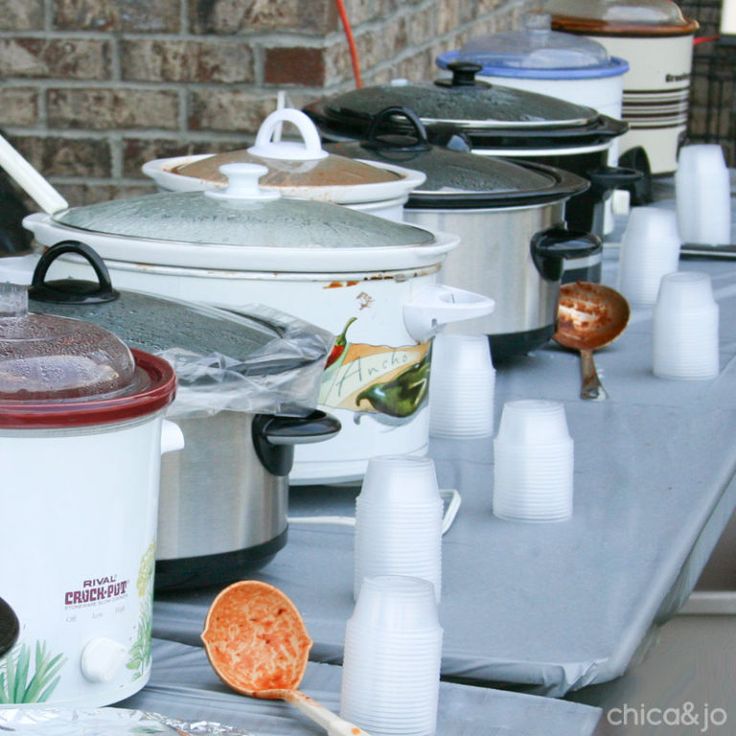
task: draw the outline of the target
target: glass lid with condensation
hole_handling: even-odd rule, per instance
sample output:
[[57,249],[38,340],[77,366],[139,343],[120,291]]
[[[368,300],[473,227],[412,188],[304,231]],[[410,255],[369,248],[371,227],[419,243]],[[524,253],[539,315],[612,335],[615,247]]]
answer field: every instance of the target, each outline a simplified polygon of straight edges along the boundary
[[[351,155],[369,160],[383,161],[405,166],[421,171],[427,175],[426,182],[415,190],[415,194],[449,194],[484,193],[495,195],[537,191],[543,192],[553,187],[556,182],[554,177],[541,171],[527,169],[520,165],[497,158],[476,155],[434,146],[421,150],[405,150],[398,145],[393,149],[388,145],[377,148],[359,143],[346,143],[328,145],[329,149],[344,155]],[[399,144],[402,136],[393,136]]]
[[457,53],[457,59],[483,64],[485,74],[488,68],[506,70],[576,69],[607,65],[611,59],[603,44],[583,37],[551,30],[551,15],[544,13],[530,13],[523,20],[523,29],[471,38]]
[[693,34],[698,27],[697,21],[685,17],[680,7],[670,0],[550,0],[544,9],[553,16],[553,25],[556,29],[583,33],[590,32],[633,34],[661,33],[665,35]]
[[475,79],[475,75],[481,70],[481,65],[457,61],[447,65],[453,75],[451,79],[440,79],[433,83],[411,83],[406,80],[394,80],[389,84],[358,89],[334,96],[325,101],[325,109],[331,120],[359,120],[368,121],[380,111],[391,106],[409,107],[415,111],[424,124],[450,123],[458,127],[489,128],[551,128],[584,126],[597,118],[599,114],[595,110],[552,97],[498,85],[492,85]]
[[407,206],[411,208],[419,206],[450,206],[476,208],[485,206],[497,208],[531,204],[563,199],[587,188],[585,180],[557,169],[528,162],[510,161],[495,157],[479,156],[471,153],[469,147],[457,150],[430,145],[425,127],[413,111],[408,108],[392,107],[380,112],[379,120],[387,115],[404,119],[412,129],[412,134],[377,134],[373,128],[370,137],[362,142],[345,142],[327,145],[327,149],[341,155],[404,166],[425,173],[426,181],[411,193]]
[[260,180],[263,188],[347,186],[393,182],[402,179],[397,173],[335,155],[316,160],[307,161],[283,160],[256,156],[243,149],[215,155],[174,167],[171,171],[182,176],[192,177],[223,185],[227,183],[227,177],[219,171],[222,165],[232,163],[252,163],[266,166],[269,172]]
[[54,216],[56,222],[67,227],[97,233],[158,241],[170,241],[186,244],[299,249],[362,249],[427,245],[435,243],[435,236],[426,230],[380,218],[330,203],[281,198],[279,193],[258,188],[257,178],[266,173],[264,167],[247,164],[230,164],[223,167],[230,181],[227,189],[202,192],[170,192],[126,200],[120,200],[69,209]]
[[129,349],[116,335],[98,326],[84,321],[28,312],[28,297],[25,287],[12,284],[1,284],[0,289],[0,412],[3,402],[46,401],[55,402],[88,398],[105,398],[123,395],[139,387],[134,356]]

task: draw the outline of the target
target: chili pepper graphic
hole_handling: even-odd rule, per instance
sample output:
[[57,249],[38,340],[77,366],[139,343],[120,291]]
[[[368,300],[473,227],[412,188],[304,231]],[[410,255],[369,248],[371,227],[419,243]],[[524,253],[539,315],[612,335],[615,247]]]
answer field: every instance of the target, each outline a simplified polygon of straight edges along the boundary
[[325,368],[329,367],[337,361],[345,351],[347,343],[346,335],[349,328],[357,319],[357,317],[351,317],[347,322],[341,334],[337,336],[326,362]]
[[403,418],[410,416],[417,410],[427,396],[429,384],[430,361],[428,354],[420,362],[416,363],[390,381],[382,384],[376,384],[362,391],[356,398],[356,404],[366,399],[375,410],[394,417]]

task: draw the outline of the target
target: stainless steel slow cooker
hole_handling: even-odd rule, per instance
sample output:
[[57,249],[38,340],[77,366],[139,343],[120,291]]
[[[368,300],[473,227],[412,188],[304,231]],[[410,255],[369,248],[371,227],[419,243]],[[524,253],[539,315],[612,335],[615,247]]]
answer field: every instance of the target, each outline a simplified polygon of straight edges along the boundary
[[[328,149],[341,155],[374,161],[395,163],[424,172],[427,180],[411,193],[405,208],[405,220],[427,228],[456,232],[461,238],[461,246],[447,256],[441,278],[469,290],[493,296],[497,304],[491,315],[458,325],[458,330],[489,334],[494,358],[501,359],[531,350],[550,339],[555,329],[560,281],[569,280],[600,281],[601,241],[590,233],[567,230],[563,221],[566,201],[588,188],[588,181],[573,174],[539,164],[474,155],[430,145],[422,123],[409,108],[392,107],[377,116],[365,142],[330,144]],[[383,117],[402,118],[413,127],[412,135],[377,134]]]
[[[371,126],[385,108],[397,106],[413,110],[426,128],[430,143],[452,147],[459,139],[475,154],[521,158],[560,167],[588,179],[593,185],[570,200],[564,217],[571,228],[604,234],[604,203],[614,189],[640,177],[637,171],[608,166],[609,151],[615,140],[627,130],[627,124],[604,115],[591,108],[544,95],[480,81],[475,77],[483,68],[471,62],[455,61],[447,65],[453,77],[426,83],[411,83],[406,80],[395,80],[389,84],[358,89],[321,99],[306,106],[304,110],[317,124],[326,141],[365,140]],[[380,132],[411,133],[411,126],[402,115],[382,119]]]
[[[37,312],[80,318],[110,330],[129,345],[166,357],[176,369],[180,393],[168,411],[185,435],[185,450],[163,458],[156,549],[156,590],[161,590],[233,582],[268,562],[287,542],[288,477],[296,444],[330,439],[339,430],[339,422],[329,415],[315,410],[323,368],[333,341],[331,334],[277,311],[252,308],[249,316],[135,292],[113,290],[105,264],[90,247],[69,240],[49,248],[38,263],[30,290],[32,308]],[[87,260],[98,276],[97,281],[70,279],[47,281],[48,270],[57,258],[71,254]]]

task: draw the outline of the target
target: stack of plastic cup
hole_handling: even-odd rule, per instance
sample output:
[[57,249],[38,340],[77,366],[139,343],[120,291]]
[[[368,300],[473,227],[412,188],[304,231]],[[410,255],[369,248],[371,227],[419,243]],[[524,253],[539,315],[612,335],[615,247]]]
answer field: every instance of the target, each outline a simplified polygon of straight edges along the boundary
[[495,370],[493,366],[488,338],[484,335],[471,335],[441,334],[435,338],[432,350],[432,362],[430,380],[430,436],[444,438],[492,437],[494,426]]
[[677,272],[663,278],[653,317],[653,373],[659,377],[673,379],[710,380],[719,374],[719,308],[714,299],[710,277],[706,273],[694,272]]
[[682,147],[678,159],[678,169],[675,176],[676,205],[679,228],[683,242],[696,244],[717,245],[729,244],[731,240],[731,201],[729,173],[721,147],[716,144],[696,144]]
[[569,434],[563,405],[558,402],[542,400],[521,400],[507,402],[503,409],[498,434],[494,441],[494,473],[493,512],[499,518],[532,522],[563,521],[571,517],[573,510],[573,488],[574,444]]
[[622,240],[619,257],[619,281],[618,288],[631,304],[645,306],[652,305],[656,302],[660,281],[663,276],[678,269],[681,242],[677,227],[677,220],[675,212],[653,207],[638,207],[632,209]]
[[440,496],[433,461],[427,457],[403,456],[379,456],[370,460],[356,504],[356,518],[354,564],[354,596],[357,601],[364,578],[383,575],[405,575],[424,579],[433,584],[438,602],[441,594],[441,553],[443,502]]
[[439,623],[434,592],[428,581],[402,576],[366,578],[351,618],[347,623],[344,651],[340,716],[362,727],[373,736],[433,736],[436,727],[443,632]]

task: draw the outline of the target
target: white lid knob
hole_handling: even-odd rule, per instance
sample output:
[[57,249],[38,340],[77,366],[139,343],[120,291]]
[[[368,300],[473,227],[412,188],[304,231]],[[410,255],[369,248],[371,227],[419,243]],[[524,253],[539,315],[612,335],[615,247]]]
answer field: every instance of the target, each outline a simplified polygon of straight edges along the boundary
[[[330,154],[322,148],[319,133],[316,127],[307,115],[300,111],[292,108],[283,108],[268,115],[260,127],[254,145],[247,149],[249,153],[258,157],[285,160],[311,161],[325,158]],[[302,142],[284,141],[276,142],[272,140],[277,127],[285,122],[289,122],[295,125],[302,139]]]
[[268,168],[259,164],[239,163],[230,163],[219,166],[219,171],[228,178],[228,184],[226,188],[219,190],[205,190],[205,196],[215,199],[250,201],[265,201],[279,199],[280,193],[275,190],[264,190],[259,185],[259,178],[268,173]]
[[109,682],[113,680],[127,659],[127,650],[124,645],[112,639],[104,637],[98,637],[89,641],[82,650],[80,665],[83,676],[91,682]]

